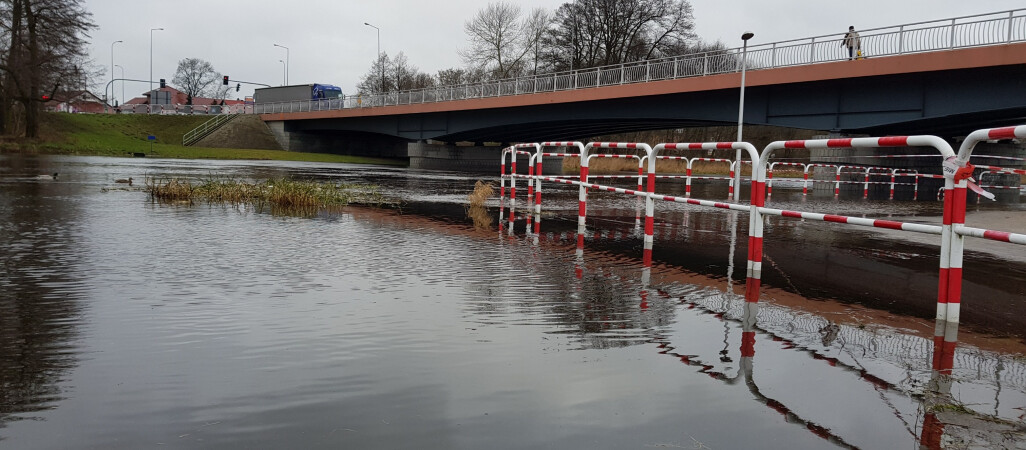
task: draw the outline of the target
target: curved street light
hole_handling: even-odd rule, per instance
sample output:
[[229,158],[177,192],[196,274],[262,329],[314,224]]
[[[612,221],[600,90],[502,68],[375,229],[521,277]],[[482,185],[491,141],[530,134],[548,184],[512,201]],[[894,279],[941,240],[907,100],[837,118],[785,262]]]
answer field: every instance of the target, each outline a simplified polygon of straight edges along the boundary
[[289,48],[285,46],[275,43],[274,46],[282,48],[286,50],[286,57],[284,61],[285,66],[284,85],[288,85],[288,77],[289,55]]
[[381,93],[384,94],[385,88],[384,65],[381,61],[380,40],[380,29],[377,27],[366,22],[365,21],[364,25],[374,28],[377,32],[377,62],[381,68]]
[[[118,43],[123,43],[123,40],[118,40],[111,43],[111,82],[112,86],[115,77],[114,74],[114,66],[115,68],[114,59],[114,45]],[[106,110],[110,103],[110,99],[105,99],[107,104],[104,109]],[[111,88],[111,97],[115,97],[113,90],[113,85]]]
[[288,85],[287,84],[287,65],[286,61],[282,60],[278,61],[283,64],[283,82],[282,86]]
[[[741,72],[740,93],[737,134],[737,142],[742,142],[742,133],[744,106],[745,82],[746,57],[747,41],[755,36],[752,31],[747,31],[742,34],[743,45],[741,63]],[[735,172],[734,187],[734,202],[739,201],[740,195],[741,161],[741,149],[736,150],[736,156],[735,160],[737,165]]]

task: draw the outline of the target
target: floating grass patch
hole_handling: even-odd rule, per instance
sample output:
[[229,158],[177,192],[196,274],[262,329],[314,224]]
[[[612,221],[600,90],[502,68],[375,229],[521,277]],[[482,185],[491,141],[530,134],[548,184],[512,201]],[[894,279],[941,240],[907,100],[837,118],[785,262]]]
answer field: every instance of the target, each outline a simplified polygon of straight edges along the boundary
[[195,184],[187,179],[169,178],[147,178],[146,183],[146,190],[154,200],[164,202],[199,201],[220,204],[253,204],[261,208],[268,205],[272,209],[312,211],[327,209],[355,204],[377,206],[396,205],[396,201],[388,199],[381,194],[377,186],[296,180],[285,178],[279,178],[253,183],[232,179],[210,179]]

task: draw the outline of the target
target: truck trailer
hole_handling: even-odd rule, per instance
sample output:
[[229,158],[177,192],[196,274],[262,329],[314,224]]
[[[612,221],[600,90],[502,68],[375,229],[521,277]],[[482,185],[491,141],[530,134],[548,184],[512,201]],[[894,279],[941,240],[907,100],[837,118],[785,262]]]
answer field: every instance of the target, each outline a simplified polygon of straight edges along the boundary
[[254,90],[254,97],[255,103],[270,103],[296,101],[325,100],[338,99],[343,97],[341,89],[337,86],[326,84],[316,84],[309,84],[260,88]]

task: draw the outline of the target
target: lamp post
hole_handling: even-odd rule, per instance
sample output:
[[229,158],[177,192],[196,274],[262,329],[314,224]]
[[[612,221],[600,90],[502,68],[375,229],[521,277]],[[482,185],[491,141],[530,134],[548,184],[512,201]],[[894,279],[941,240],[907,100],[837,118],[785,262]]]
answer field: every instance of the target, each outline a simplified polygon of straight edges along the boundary
[[[112,77],[111,84],[112,84],[111,89],[111,97],[114,97],[113,89],[114,75],[114,45],[118,43],[123,43],[123,40],[118,40],[111,43],[111,79]],[[106,110],[110,103],[110,99],[105,99],[107,103],[104,110]]]
[[284,61],[285,66],[284,85],[288,85],[288,77],[289,55],[289,48],[285,46],[275,43],[274,46],[282,48],[286,50],[286,58]]
[[380,29],[375,26],[365,22],[364,25],[374,28],[377,32],[377,57],[378,63],[381,68],[381,93],[384,94],[385,88],[384,66],[381,61],[380,42]]
[[149,109],[149,113],[152,114],[153,110],[153,104],[155,100],[155,96],[152,88],[153,84],[152,68],[153,56],[153,31],[163,31],[163,28],[154,28],[150,30],[150,63],[149,86],[149,99],[148,103]]
[[286,61],[282,60],[278,61],[283,64],[283,82],[282,86],[285,86],[287,83],[287,65]]
[[[737,142],[742,142],[742,130],[744,106],[745,80],[746,59],[747,41],[754,37],[754,33],[746,30],[741,37],[743,41],[742,57],[741,64],[741,71],[740,94],[738,119]],[[736,156],[735,160],[737,165],[735,172],[734,185],[734,202],[739,201],[740,196],[741,160],[741,150],[739,147],[736,152]],[[753,161],[753,172],[754,166],[757,162]]]
[[[125,78],[124,71],[124,67],[120,65],[116,65],[113,67],[119,68],[121,69],[122,87],[122,95],[121,99],[123,102],[125,98],[124,89],[124,81],[123,79]],[[113,91],[113,85],[112,87],[112,93]]]

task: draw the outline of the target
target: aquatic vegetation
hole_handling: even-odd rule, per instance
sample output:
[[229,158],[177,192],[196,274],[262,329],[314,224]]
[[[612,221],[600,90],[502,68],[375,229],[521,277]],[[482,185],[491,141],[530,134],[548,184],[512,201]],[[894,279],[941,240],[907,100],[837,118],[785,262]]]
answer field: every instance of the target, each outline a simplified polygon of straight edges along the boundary
[[474,221],[475,228],[480,229],[490,229],[492,225],[492,214],[488,212],[484,205],[488,198],[492,197],[495,193],[494,186],[490,183],[485,183],[479,180],[475,184],[474,189],[468,196],[467,216]]
[[268,206],[275,210],[303,210],[308,214],[318,210],[345,206],[355,204],[377,206],[395,205],[397,201],[386,198],[379,190],[378,186],[326,182],[306,181],[283,178],[270,179],[263,182],[246,182],[230,178],[206,180],[196,184],[186,179],[168,177],[166,178],[147,178],[146,183],[146,190],[154,200],[161,202],[202,201],[210,203],[235,205],[247,203],[261,208]]

